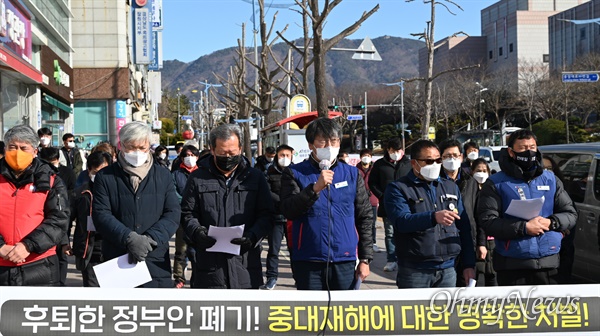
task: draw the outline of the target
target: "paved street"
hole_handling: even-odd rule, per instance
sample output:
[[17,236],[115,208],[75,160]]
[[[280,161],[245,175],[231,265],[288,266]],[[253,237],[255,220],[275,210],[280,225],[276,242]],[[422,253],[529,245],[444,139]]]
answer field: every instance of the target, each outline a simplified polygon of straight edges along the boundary
[[[375,253],[373,262],[371,264],[371,274],[363,284],[362,282],[361,289],[391,289],[396,288],[395,281],[395,272],[384,272],[383,268],[386,263],[386,256],[384,246],[384,233],[383,224],[380,219],[377,224],[377,244],[381,249],[381,253]],[[278,282],[275,290],[295,290],[294,283],[290,267],[289,255],[284,242],[280,254],[280,265]],[[69,262],[69,268],[67,278],[67,286],[81,286],[82,282],[82,278],[80,272],[75,269],[74,261],[74,257],[70,257]],[[265,239],[263,246],[263,265],[265,265],[267,250],[268,246]],[[171,257],[174,253],[174,237],[171,241]],[[191,272],[187,270],[187,279],[190,278]]]

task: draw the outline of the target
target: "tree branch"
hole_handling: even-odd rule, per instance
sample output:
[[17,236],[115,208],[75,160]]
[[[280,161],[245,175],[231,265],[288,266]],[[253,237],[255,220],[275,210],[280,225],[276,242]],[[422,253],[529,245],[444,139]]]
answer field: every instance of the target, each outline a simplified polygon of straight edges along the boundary
[[379,9],[379,3],[375,7],[368,12],[364,12],[360,19],[350,26],[332,38],[328,40],[323,42],[323,50],[329,50],[344,38],[354,33],[359,29],[361,24]]

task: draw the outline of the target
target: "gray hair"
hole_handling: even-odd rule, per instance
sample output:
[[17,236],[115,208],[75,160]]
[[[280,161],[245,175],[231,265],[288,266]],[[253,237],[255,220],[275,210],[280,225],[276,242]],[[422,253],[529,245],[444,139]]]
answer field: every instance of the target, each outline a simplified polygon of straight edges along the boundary
[[35,149],[38,147],[40,140],[35,130],[28,125],[17,125],[8,130],[5,134],[4,139],[6,146],[15,141],[28,143]]
[[145,141],[147,140],[150,144],[151,140],[152,132],[149,125],[145,123],[136,121],[137,122],[133,122],[127,123],[123,126],[119,132],[119,138],[122,145],[138,141]]
[[243,133],[239,125],[235,124],[223,124],[213,129],[210,133],[210,145],[212,149],[215,149],[217,140],[226,140],[230,139],[234,135],[238,136],[239,141],[240,148],[244,142]]

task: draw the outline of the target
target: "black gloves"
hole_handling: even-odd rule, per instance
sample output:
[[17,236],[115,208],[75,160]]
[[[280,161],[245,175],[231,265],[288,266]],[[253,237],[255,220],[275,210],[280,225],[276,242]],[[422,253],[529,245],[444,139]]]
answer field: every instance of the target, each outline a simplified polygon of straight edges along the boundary
[[142,261],[144,261],[148,253],[154,249],[158,244],[151,238],[145,235],[141,235],[133,231],[127,237],[126,244],[129,256],[129,263],[136,263]]
[[235,238],[230,241],[233,244],[240,245],[241,249],[240,254],[242,254],[248,251],[254,247],[255,243],[256,242],[252,239],[252,235],[253,234],[249,233],[242,236],[244,237],[239,238]]
[[216,243],[215,239],[207,235],[207,228],[203,226],[200,226],[199,228],[194,231],[193,237],[193,241],[194,245],[200,249],[206,249],[212,247]]

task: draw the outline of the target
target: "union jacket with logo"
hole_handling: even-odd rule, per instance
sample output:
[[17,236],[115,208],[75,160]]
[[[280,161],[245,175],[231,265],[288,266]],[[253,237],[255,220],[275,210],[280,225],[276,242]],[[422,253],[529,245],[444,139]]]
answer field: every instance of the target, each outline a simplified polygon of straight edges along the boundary
[[359,259],[372,259],[372,209],[364,183],[358,172],[357,168],[346,164],[340,164],[336,161],[330,169],[334,172],[333,183],[327,188],[316,194],[313,190],[313,186],[317,181],[321,172],[317,162],[312,157],[305,161],[288,167],[284,171],[281,183],[281,210],[283,215],[292,221],[292,251],[291,255],[293,261],[307,261],[326,262],[329,256],[329,261],[334,262],[352,261],[357,259],[357,253]]

